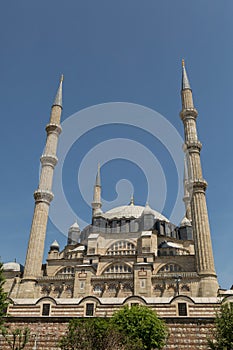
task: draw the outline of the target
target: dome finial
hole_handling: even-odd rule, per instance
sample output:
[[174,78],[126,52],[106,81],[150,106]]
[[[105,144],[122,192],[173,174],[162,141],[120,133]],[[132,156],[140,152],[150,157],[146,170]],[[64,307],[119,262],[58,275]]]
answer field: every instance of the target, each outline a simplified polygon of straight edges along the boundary
[[130,205],[134,205],[134,194],[132,194],[130,201]]

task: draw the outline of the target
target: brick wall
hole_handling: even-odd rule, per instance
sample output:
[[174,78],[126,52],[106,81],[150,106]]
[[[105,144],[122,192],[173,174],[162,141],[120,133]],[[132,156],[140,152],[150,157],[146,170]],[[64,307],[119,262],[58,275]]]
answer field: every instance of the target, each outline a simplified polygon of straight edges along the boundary
[[[165,320],[168,326],[170,335],[168,339],[167,344],[164,350],[204,350],[208,350],[207,342],[207,338],[211,336],[211,332],[213,328],[214,318],[167,318]],[[8,318],[6,325],[10,325],[11,328],[20,328],[29,327],[31,331],[30,340],[25,349],[26,350],[31,350],[34,345],[35,335],[37,335],[37,350],[58,350],[58,345],[57,347],[58,340],[66,331],[68,323],[70,318],[33,317],[29,318]],[[7,345],[2,336],[0,336],[0,350],[10,350],[9,346]]]

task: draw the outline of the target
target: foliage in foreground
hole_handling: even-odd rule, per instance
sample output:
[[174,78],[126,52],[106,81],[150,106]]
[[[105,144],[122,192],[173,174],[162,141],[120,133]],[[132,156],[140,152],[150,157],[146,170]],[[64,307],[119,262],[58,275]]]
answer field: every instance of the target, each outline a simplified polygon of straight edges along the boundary
[[230,304],[225,304],[221,306],[220,311],[217,313],[215,321],[215,330],[213,334],[213,340],[208,341],[209,345],[212,350],[229,350],[233,349],[233,303],[228,303]]
[[129,334],[131,338],[140,341],[142,344],[144,349],[148,350],[153,349],[161,349],[164,347],[167,336],[167,329],[165,324],[162,320],[158,318],[156,314],[145,306],[136,305],[130,308],[127,306],[122,309],[118,312],[113,315],[112,321],[119,331],[124,333],[125,335]]
[[89,318],[81,319],[79,318],[71,320],[69,324],[67,333],[60,339],[59,345],[62,350],[141,350],[162,349],[165,344],[166,336],[167,338],[167,330],[164,322],[159,319],[154,312],[143,306],[134,306],[130,308],[126,307],[115,313],[111,319],[103,318]]
[[27,328],[21,329],[17,328],[17,329],[12,330],[8,327],[3,327],[2,330],[2,334],[11,350],[20,350],[24,349],[29,340],[30,333],[30,329],[26,327]]
[[3,272],[2,267],[3,269],[3,265],[0,261],[0,325],[4,324],[3,323],[3,319],[6,315],[7,308],[8,304],[7,297],[7,293],[4,292],[3,286],[5,282],[4,275],[3,277]]
[[98,318],[81,319],[77,318],[70,321],[68,326],[68,330],[65,336],[60,339],[59,345],[62,350],[93,350],[91,349],[102,350],[115,349],[119,341],[119,336],[117,332],[110,328],[110,324],[107,319],[102,318]]

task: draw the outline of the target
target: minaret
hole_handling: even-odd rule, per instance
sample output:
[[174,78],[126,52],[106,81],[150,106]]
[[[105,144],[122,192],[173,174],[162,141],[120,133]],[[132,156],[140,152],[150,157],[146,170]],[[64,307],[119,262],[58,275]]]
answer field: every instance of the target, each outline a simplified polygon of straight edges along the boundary
[[199,296],[208,297],[217,296],[218,284],[214,264],[209,223],[205,192],[207,187],[207,183],[203,177],[200,157],[200,153],[202,146],[198,139],[196,125],[196,120],[198,113],[194,106],[193,101],[192,92],[187,75],[185,67],[184,60],[182,60],[182,87],[181,91],[182,103],[182,109],[180,116],[184,125],[185,146],[189,157],[189,161],[190,171],[192,172],[189,187],[189,193],[191,196],[191,211],[193,232],[193,236],[195,248],[197,272],[200,278],[199,291]]
[[192,220],[191,213],[190,195],[189,192],[189,178],[188,173],[186,156],[185,155],[184,164],[184,176],[183,180],[184,190],[184,195],[183,199],[185,206],[185,217],[190,221]]
[[102,204],[101,201],[101,183],[100,170],[100,166],[98,163],[98,168],[96,177],[96,181],[94,186],[94,190],[92,206],[92,216],[94,216],[101,211]]
[[58,138],[61,132],[60,122],[62,109],[62,90],[63,74],[60,80],[60,84],[53,104],[51,109],[50,122],[46,127],[47,137],[45,149],[40,159],[41,165],[41,171],[38,189],[34,193],[35,204],[34,211],[26,259],[23,280],[33,280],[41,276],[42,272],[41,269],[43,260],[45,240],[49,208],[50,204],[53,198],[52,187],[53,175],[55,166],[57,163],[56,151],[57,151]]

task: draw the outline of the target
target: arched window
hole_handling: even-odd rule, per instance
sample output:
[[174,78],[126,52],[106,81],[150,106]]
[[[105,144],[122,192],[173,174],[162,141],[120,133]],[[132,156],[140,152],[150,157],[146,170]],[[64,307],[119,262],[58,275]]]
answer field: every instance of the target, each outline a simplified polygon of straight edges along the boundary
[[118,274],[123,273],[132,273],[132,268],[129,266],[125,264],[121,263],[117,264],[115,264],[108,267],[104,272],[104,274],[113,274],[120,273]]
[[182,267],[176,264],[167,264],[165,265],[161,268],[160,269],[158,272],[158,273],[165,272],[165,273],[168,272],[179,272],[184,270],[181,268]]
[[75,270],[74,272],[74,267],[65,267],[61,269],[60,269],[57,273],[56,275],[60,276],[59,275],[63,276],[65,275],[74,276]]
[[136,248],[134,244],[130,242],[126,241],[118,241],[114,243],[108,248],[108,249],[106,253],[108,255],[132,255],[136,254]]

